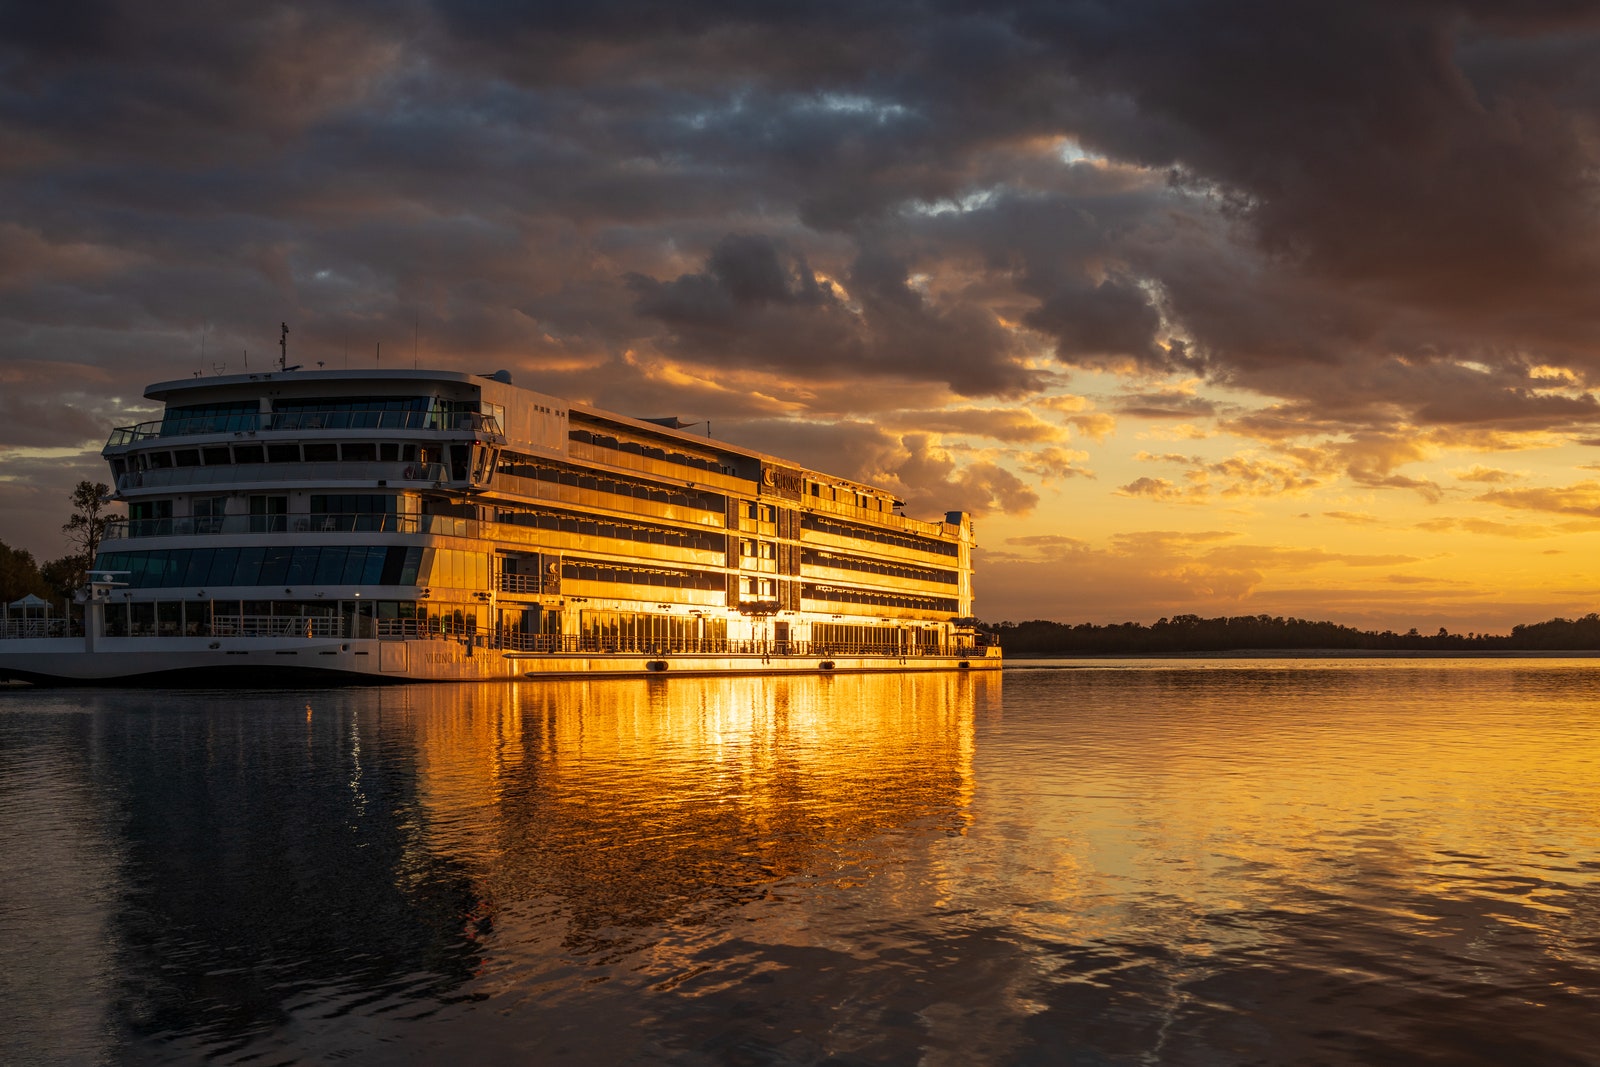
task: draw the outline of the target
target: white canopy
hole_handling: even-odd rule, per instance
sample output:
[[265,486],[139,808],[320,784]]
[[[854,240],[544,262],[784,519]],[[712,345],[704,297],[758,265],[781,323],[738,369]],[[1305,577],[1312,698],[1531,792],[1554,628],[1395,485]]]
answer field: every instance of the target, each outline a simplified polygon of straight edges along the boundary
[[30,593],[23,597],[10,603],[7,607],[14,608],[26,609],[33,608],[48,608],[48,602],[36,595]]

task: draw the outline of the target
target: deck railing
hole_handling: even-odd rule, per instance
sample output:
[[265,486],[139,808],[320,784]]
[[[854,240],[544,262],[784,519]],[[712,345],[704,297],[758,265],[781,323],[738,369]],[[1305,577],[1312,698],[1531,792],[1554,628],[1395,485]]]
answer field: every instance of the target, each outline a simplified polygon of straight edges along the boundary
[[198,435],[320,430],[413,430],[480,433],[492,436],[502,436],[501,428],[493,416],[470,412],[402,411],[368,408],[334,411],[245,412],[162,419],[114,429],[108,439],[106,447],[117,447],[155,438]]
[[370,513],[312,513],[292,515],[241,515],[144,519],[117,519],[108,525],[103,541],[116,541],[152,537],[291,532],[342,533],[428,533],[437,517],[405,514]]
[[0,639],[20,639],[73,636],[81,633],[81,627],[78,621],[60,617],[46,619],[6,619],[0,626]]
[[259,482],[307,483],[328,482],[438,483],[450,480],[447,468],[442,464],[405,463],[396,461],[318,461],[314,462],[244,464],[213,466],[177,467],[126,472],[117,479],[118,490]]
[[[333,640],[375,637],[382,640],[419,639],[469,643],[477,648],[505,652],[599,655],[797,657],[908,660],[923,656],[984,657],[985,647],[931,645],[900,649],[892,646],[794,641],[742,641],[722,639],[656,639],[586,635],[529,634],[513,631],[451,629],[446,619],[373,619],[369,616],[216,614],[207,621],[192,618],[182,629],[175,621],[159,624],[149,619],[107,628],[107,637],[299,638]],[[82,636],[81,619],[53,618],[46,620],[7,619],[0,626],[0,639]]]

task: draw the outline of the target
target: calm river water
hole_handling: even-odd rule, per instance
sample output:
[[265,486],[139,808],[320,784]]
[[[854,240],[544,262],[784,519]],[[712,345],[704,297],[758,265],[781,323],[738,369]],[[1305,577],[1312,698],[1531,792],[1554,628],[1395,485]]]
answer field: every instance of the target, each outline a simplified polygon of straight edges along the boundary
[[1600,659],[1124,661],[966,675],[596,681],[318,691],[0,691],[0,1063],[478,1063],[869,1064],[1600,1063]]

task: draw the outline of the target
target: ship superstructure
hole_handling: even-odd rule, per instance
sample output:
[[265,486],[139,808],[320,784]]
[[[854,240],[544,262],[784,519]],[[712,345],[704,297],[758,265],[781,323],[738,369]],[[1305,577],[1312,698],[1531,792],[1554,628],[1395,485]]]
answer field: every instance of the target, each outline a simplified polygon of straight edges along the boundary
[[311,673],[377,680],[518,677],[545,673],[987,668],[999,666],[999,649],[985,646],[972,621],[972,522],[959,511],[933,522],[907,517],[892,493],[689,432],[675,420],[638,420],[516,386],[503,371],[489,377],[442,371],[290,371],[160,382],[145,393],[166,406],[161,419],[115,430],[103,450],[127,514],[103,539],[84,600],[80,637],[0,642],[0,674],[46,681],[122,680],[181,672]]

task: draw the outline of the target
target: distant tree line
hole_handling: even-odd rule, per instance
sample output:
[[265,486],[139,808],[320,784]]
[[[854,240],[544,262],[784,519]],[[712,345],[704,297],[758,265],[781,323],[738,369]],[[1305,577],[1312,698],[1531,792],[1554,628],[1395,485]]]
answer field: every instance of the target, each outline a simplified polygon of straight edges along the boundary
[[1254,650],[1462,651],[1542,650],[1555,651],[1600,650],[1600,612],[1571,620],[1561,618],[1514,627],[1509,635],[1449,633],[1443,626],[1434,634],[1421,634],[1415,627],[1404,633],[1362,630],[1334,623],[1264,615],[1206,618],[1194,614],[1163,618],[1154,623],[1072,624],[1039,620],[983,625],[1011,655],[1101,654],[1160,654]]

